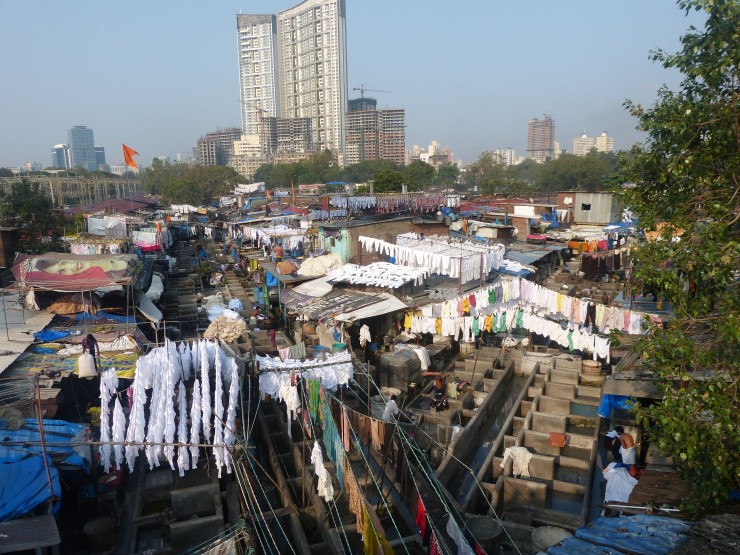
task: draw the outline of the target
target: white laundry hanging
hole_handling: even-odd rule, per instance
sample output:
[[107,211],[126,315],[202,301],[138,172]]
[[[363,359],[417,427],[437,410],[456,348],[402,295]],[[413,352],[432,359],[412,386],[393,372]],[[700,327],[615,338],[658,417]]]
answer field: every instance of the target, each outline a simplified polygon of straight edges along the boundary
[[191,411],[190,448],[191,460],[191,468],[195,470],[199,457],[199,450],[201,426],[201,417],[202,413],[201,402],[201,392],[199,379],[195,378],[193,388]]
[[187,406],[185,384],[181,381],[178,388],[178,444],[179,442],[177,464],[180,477],[184,476],[186,470],[190,470],[190,462],[189,449],[187,445],[188,438],[187,427]]

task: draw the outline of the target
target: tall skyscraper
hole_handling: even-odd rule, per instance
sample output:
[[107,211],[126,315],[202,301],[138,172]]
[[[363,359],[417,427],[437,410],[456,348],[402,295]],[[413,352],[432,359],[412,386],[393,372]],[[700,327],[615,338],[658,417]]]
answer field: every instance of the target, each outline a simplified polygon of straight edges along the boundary
[[551,116],[545,114],[542,120],[536,118],[529,121],[528,128],[527,157],[539,162],[543,162],[548,159],[555,159],[554,137],[555,133],[555,122]]
[[60,144],[54,145],[51,150],[51,167],[58,168],[71,169],[70,152],[67,144]]
[[320,149],[329,149],[344,158],[344,115],[347,99],[347,82],[345,0],[307,0],[298,5],[275,15],[237,15],[237,24],[243,129],[245,134],[263,135],[265,130],[260,128],[260,118],[274,117],[285,118],[310,118],[314,144]]
[[260,122],[267,117],[274,117],[278,115],[277,100],[277,60],[276,17],[272,15],[259,15],[237,14],[237,24],[242,122],[242,130],[245,135],[257,135],[261,133]]
[[69,154],[70,162],[73,168],[81,168],[92,172],[97,171],[98,167],[97,158],[95,154],[95,141],[92,130],[82,125],[76,125],[67,132],[67,136],[69,145]]
[[103,169],[106,165],[105,152],[105,148],[101,146],[95,146],[94,148],[96,156],[96,161],[97,169]]
[[94,142],[93,130],[83,125],[78,125],[68,130],[68,140],[70,155],[70,159],[72,168],[81,168],[90,171],[97,171],[98,167]]

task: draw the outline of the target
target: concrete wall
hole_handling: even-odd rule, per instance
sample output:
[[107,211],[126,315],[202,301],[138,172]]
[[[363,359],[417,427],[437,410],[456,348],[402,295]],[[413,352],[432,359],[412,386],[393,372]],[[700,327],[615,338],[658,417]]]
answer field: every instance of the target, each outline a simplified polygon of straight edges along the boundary
[[360,247],[358,239],[361,236],[365,236],[383,240],[395,244],[397,235],[409,232],[409,226],[410,218],[405,218],[388,221],[383,221],[371,224],[350,227],[348,231],[348,250],[349,262],[356,263],[361,263]]
[[[559,209],[570,209],[571,215],[571,223],[578,224],[607,224],[615,218],[617,210],[617,205],[613,201],[613,197],[612,193],[589,192],[581,191],[575,191],[573,192],[562,192],[557,194],[557,203]],[[587,205],[591,208],[585,209]]]

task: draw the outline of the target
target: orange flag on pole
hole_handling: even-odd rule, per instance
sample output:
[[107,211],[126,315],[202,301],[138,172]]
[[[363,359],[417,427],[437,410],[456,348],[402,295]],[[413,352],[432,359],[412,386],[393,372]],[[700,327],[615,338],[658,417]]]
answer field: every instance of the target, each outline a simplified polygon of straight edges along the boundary
[[138,163],[134,160],[133,155],[139,155],[139,153],[133,149],[124,144],[122,144],[124,156],[124,161],[126,166],[130,167],[139,168]]

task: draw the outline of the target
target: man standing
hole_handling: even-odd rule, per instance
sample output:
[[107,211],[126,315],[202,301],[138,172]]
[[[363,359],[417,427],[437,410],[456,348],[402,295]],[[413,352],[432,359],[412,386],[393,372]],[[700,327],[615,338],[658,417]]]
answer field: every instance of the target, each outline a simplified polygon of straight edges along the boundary
[[634,439],[631,434],[625,432],[623,426],[616,426],[613,430],[617,433],[620,444],[620,448],[619,451],[621,455],[623,463],[633,465],[637,463],[637,458],[636,445]]
[[392,395],[390,400],[387,403],[383,412],[382,417],[383,421],[388,423],[393,422],[398,415],[399,409],[396,402],[397,398],[397,395]]

